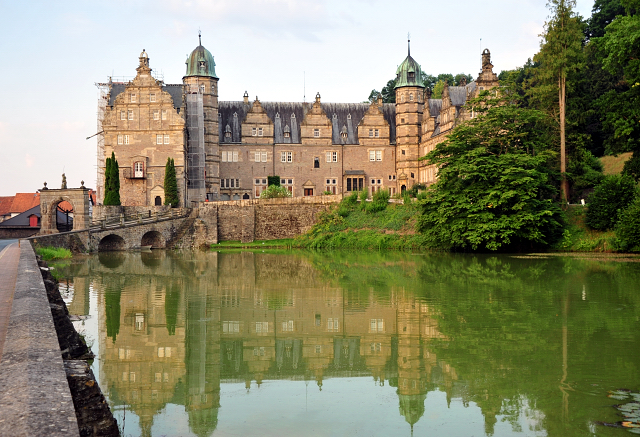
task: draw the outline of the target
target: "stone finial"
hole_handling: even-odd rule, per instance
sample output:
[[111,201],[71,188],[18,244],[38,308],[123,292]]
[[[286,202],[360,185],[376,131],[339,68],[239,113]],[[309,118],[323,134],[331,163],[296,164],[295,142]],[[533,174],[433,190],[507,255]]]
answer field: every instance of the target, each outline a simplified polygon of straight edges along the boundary
[[249,102],[248,98],[249,98],[248,92],[246,91],[245,90],[243,97],[244,104],[248,104]]
[[317,92],[315,99],[316,102],[319,103],[320,103],[320,101],[321,97],[319,92]]
[[84,186],[84,180],[81,180],[81,184],[80,188],[85,189],[83,188],[87,188]]
[[46,180],[43,185],[44,185],[42,189],[40,190],[48,190],[47,184]]
[[61,189],[67,189],[67,182],[65,173],[63,173],[62,176],[62,180]]
[[381,93],[379,93],[377,97],[377,102],[378,106],[382,106],[383,105],[383,101]]

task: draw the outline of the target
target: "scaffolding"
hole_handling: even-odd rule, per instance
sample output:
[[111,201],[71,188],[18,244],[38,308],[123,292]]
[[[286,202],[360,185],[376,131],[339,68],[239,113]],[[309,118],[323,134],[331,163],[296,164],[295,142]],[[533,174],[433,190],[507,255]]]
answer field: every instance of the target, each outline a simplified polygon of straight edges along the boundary
[[191,202],[204,201],[206,196],[205,179],[205,155],[204,130],[203,96],[197,89],[196,92],[186,94],[186,98],[187,150],[187,181],[188,200]]
[[98,90],[97,126],[97,165],[96,194],[96,200],[98,204],[102,204],[104,196],[104,178],[105,164],[104,141],[103,121],[107,105],[111,82],[111,80],[107,83],[96,83]]

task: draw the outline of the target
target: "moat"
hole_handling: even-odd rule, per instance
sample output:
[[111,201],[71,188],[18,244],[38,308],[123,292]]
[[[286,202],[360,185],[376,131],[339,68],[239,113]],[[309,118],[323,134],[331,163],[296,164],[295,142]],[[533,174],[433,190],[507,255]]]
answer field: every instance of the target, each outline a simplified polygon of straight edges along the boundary
[[601,436],[628,435],[625,430],[603,427],[595,423],[621,421],[612,405],[618,403],[606,396],[611,389],[640,389],[640,263],[551,256],[534,257],[360,252],[185,252],[155,251],[101,253],[55,264],[70,313],[81,316],[75,325],[86,337],[96,355],[93,369],[125,436],[210,436],[249,435],[278,436],[407,435],[494,436]]

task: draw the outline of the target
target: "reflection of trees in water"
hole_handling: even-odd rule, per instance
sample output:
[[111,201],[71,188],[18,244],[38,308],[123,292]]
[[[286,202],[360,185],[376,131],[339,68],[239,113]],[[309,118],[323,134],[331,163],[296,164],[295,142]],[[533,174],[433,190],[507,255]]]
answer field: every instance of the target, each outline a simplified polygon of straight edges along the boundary
[[103,282],[105,286],[104,297],[107,333],[107,337],[112,339],[114,344],[119,333],[120,329],[121,303],[121,299],[122,287],[119,278],[111,278],[103,276]]
[[175,331],[176,327],[178,311],[181,296],[180,289],[180,285],[172,282],[166,287],[165,304],[165,317],[166,325],[169,335],[175,335]]

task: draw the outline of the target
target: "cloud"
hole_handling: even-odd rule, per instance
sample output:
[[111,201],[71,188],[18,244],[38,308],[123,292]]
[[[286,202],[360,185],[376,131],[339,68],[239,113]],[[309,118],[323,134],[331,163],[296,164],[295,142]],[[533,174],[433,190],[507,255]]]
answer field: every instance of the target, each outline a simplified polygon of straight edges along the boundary
[[25,160],[26,166],[27,168],[31,168],[33,166],[34,162],[33,158],[27,153],[25,156]]

